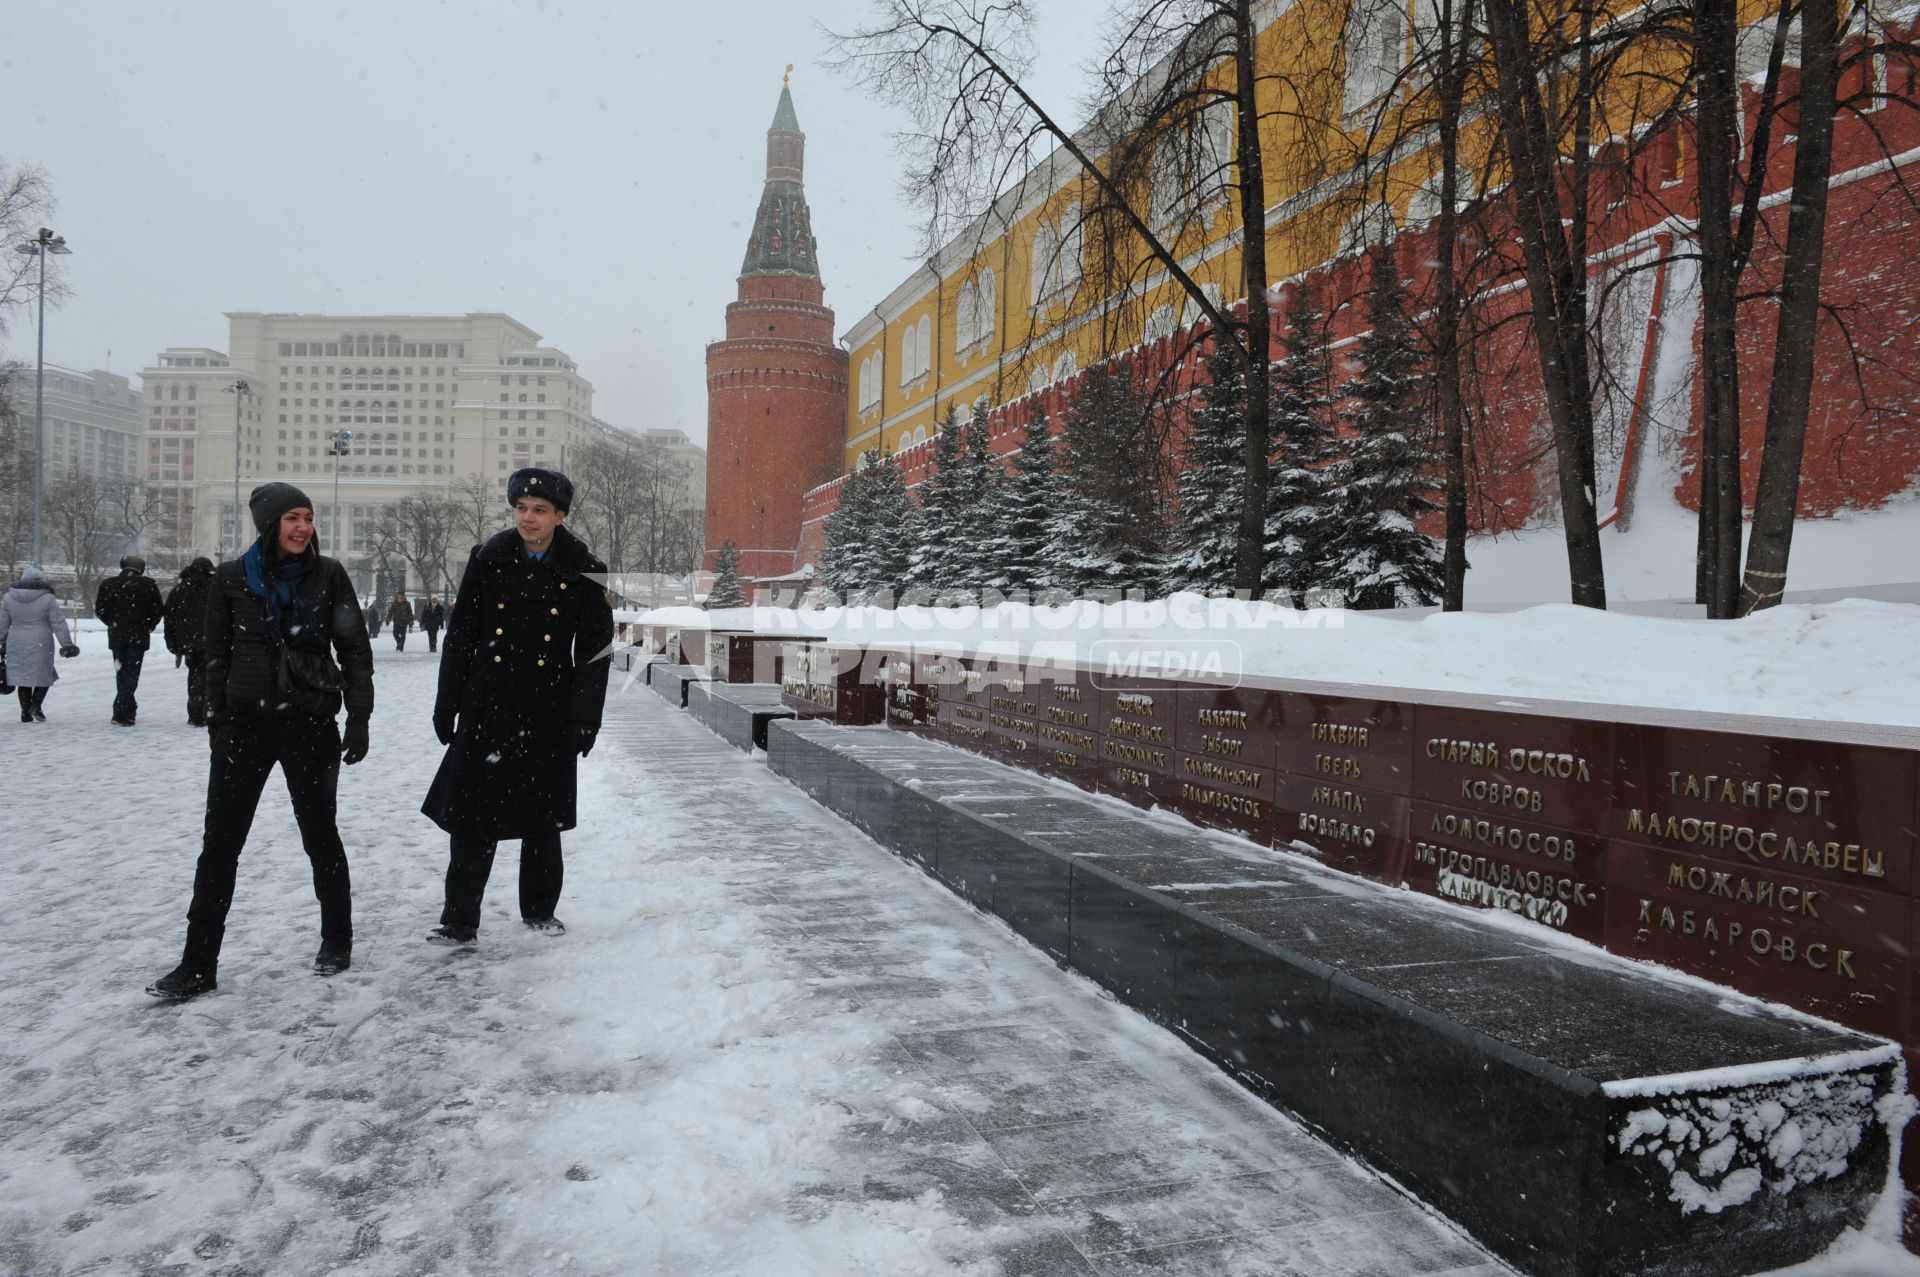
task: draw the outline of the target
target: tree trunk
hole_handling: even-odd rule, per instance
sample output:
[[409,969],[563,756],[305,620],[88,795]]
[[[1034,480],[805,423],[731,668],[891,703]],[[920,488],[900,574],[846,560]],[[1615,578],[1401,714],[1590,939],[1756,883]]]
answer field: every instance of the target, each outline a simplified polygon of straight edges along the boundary
[[1271,448],[1270,411],[1270,343],[1271,315],[1267,295],[1264,169],[1260,143],[1252,0],[1237,0],[1233,9],[1238,190],[1241,215],[1241,243],[1246,304],[1246,387],[1242,504],[1236,539],[1234,591],[1258,599],[1263,590],[1268,483],[1268,461]]
[[1785,587],[1812,388],[1832,156],[1832,135],[1835,109],[1838,13],[1836,0],[1806,0],[1802,8],[1800,114],[1791,203],[1788,220],[1773,367],[1753,525],[1739,610],[1742,615],[1778,604]]
[[1552,428],[1573,603],[1603,609],[1607,605],[1595,505],[1592,410],[1586,327],[1584,254],[1575,254],[1562,222],[1556,129],[1539,97],[1538,74],[1529,39],[1528,11],[1513,0],[1491,0],[1487,8],[1495,68],[1495,92],[1501,131],[1511,167],[1514,211],[1522,247],[1536,342],[1542,362],[1542,380]]
[[1445,451],[1443,611],[1461,611],[1464,607],[1467,524],[1464,441],[1465,417],[1461,391],[1459,356],[1460,301],[1456,251],[1458,228],[1458,134],[1467,62],[1455,32],[1472,28],[1472,0],[1463,0],[1461,16],[1456,21],[1453,0],[1440,0],[1440,74],[1437,80],[1437,107],[1441,162],[1441,205],[1434,229],[1438,262],[1436,309],[1435,378]]
[[1703,407],[1695,600],[1705,604],[1711,618],[1732,617],[1736,607],[1742,506],[1737,352],[1735,345],[1738,276],[1732,217],[1734,153],[1741,126],[1735,74],[1737,20],[1735,0],[1695,0],[1694,39],[1698,92],[1696,152],[1699,250],[1701,254],[1702,332],[1701,370]]

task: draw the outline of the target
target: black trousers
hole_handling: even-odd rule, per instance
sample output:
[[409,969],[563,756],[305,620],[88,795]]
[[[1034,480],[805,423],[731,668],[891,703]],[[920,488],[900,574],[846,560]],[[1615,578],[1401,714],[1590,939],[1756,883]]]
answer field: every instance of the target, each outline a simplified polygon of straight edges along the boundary
[[405,641],[408,631],[406,627],[397,626],[393,628],[396,650],[404,650]]
[[430,652],[437,651],[437,643],[439,632],[438,627],[426,627],[425,631],[428,639]]
[[281,768],[312,871],[314,891],[321,909],[321,936],[326,943],[352,944],[351,893],[348,863],[335,821],[341,739],[334,721],[299,717],[293,718],[237,718],[217,729],[210,773],[202,851],[197,866],[183,962],[212,970],[217,964],[241,854],[266,781],[276,762]]
[[187,672],[187,710],[190,722],[198,724],[204,722],[206,715],[206,692],[205,657],[203,652],[187,652],[183,658]]
[[43,705],[49,688],[44,686],[40,687],[20,686],[16,688],[23,716],[29,716]]
[[112,716],[115,720],[133,721],[137,713],[136,691],[146,653],[146,648],[123,645],[110,648],[116,667],[116,696],[113,703]]
[[[450,858],[446,877],[445,904],[441,918],[441,925],[479,927],[481,906],[497,847],[496,842],[466,839],[456,835],[450,839]],[[563,863],[560,831],[521,840],[519,883],[520,911],[524,920],[543,920],[553,918],[563,884]]]

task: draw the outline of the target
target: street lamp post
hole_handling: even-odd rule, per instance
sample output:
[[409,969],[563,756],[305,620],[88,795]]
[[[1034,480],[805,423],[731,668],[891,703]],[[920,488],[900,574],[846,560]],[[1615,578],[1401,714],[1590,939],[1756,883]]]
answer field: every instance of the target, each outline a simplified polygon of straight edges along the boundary
[[42,566],[44,464],[44,328],[46,288],[46,258],[48,254],[66,255],[71,253],[64,239],[48,228],[40,227],[34,238],[17,246],[17,251],[38,256],[38,303],[34,464],[34,507],[32,561],[35,566]]
[[339,487],[342,458],[348,455],[352,434],[350,430],[328,432],[329,454],[333,459],[333,517],[339,540],[337,555],[343,565],[347,562],[346,518],[340,503]]
[[243,378],[239,378],[230,386],[224,388],[226,393],[232,393],[235,397],[233,476],[233,503],[234,511],[233,530],[235,537],[234,552],[235,558],[244,553],[247,541],[244,535],[240,497],[242,406],[243,400],[251,395],[249,383]]

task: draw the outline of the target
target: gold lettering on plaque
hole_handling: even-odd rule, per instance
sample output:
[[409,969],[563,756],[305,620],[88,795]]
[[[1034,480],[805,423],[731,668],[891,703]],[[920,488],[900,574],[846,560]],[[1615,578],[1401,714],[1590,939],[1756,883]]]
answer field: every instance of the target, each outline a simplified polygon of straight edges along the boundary
[[1435,812],[1430,823],[1430,833],[1436,836],[1450,836],[1471,840],[1496,849],[1526,852],[1531,855],[1573,863],[1578,849],[1574,837],[1523,829],[1484,818],[1445,812]]
[[1853,964],[1857,952],[1820,942],[1802,944],[1791,934],[1764,927],[1750,927],[1738,920],[1662,905],[1656,917],[1652,900],[1641,898],[1637,917],[1643,932],[1656,928],[1676,936],[1699,939],[1737,952],[1743,947],[1757,957],[1772,956],[1787,964],[1799,963],[1813,970],[1839,978],[1858,980]]
[[1731,850],[1756,863],[1769,860],[1870,878],[1882,878],[1886,876],[1885,852],[1858,844],[1815,838],[1803,839],[1774,830],[1629,808],[1627,824],[1629,832],[1714,849]]
[[1248,730],[1248,715],[1246,711],[1205,708],[1198,711],[1197,717],[1200,725],[1243,730]]
[[1361,748],[1367,748],[1369,741],[1369,728],[1364,726],[1354,726],[1324,722],[1316,722],[1311,725],[1311,739],[1317,742],[1325,742]]
[[1155,716],[1155,704],[1152,696],[1138,693],[1127,693],[1116,696],[1116,709],[1118,713],[1140,717],[1150,718]]
[[1238,757],[1245,743],[1237,738],[1215,735],[1202,735],[1199,744],[1200,751]]
[[1127,760],[1149,766],[1167,768],[1167,752],[1163,750],[1148,749],[1123,741],[1108,739],[1102,741],[1102,752],[1110,757]]
[[1772,811],[1783,808],[1792,814],[1826,815],[1831,791],[1803,786],[1788,786],[1777,783],[1708,774],[1695,774],[1675,770],[1668,773],[1670,792],[1676,796]]
[[1714,870],[1671,862],[1668,873],[1668,886],[1731,899],[1765,908],[1775,908],[1786,913],[1799,913],[1814,919],[1820,919],[1818,901],[1822,893],[1812,888],[1760,879]]
[[1264,814],[1263,805],[1256,800],[1194,785],[1188,782],[1182,782],[1181,795],[1183,799],[1201,806],[1218,808],[1258,818]]
[[1145,741],[1160,742],[1164,740],[1164,729],[1161,725],[1136,723],[1117,716],[1109,720],[1107,729],[1110,734],[1125,736]]
[[1311,790],[1310,801],[1317,804],[1361,815],[1365,814],[1365,797],[1356,791],[1327,785],[1317,785]]
[[1183,759],[1182,769],[1188,774],[1247,789],[1258,789],[1263,781],[1259,772],[1243,768],[1236,768],[1199,758],[1188,756]]

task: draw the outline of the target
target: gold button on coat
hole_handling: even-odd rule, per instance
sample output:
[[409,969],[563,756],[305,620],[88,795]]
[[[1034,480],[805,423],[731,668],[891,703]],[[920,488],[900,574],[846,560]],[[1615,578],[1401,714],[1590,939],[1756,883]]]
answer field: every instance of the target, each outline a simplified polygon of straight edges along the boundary
[[497,663],[501,662],[502,658],[500,655],[496,654],[493,658],[494,662]]
[[496,602],[496,607],[503,610],[505,606],[504,602]]
[[552,638],[550,634],[546,634],[542,636],[544,641],[551,642]]
[[537,666],[544,667],[545,663],[544,659],[540,659],[536,661]]
[[557,615],[558,611],[557,607],[551,607],[550,610],[550,614]]
[[503,628],[497,627],[495,632],[497,636],[505,634]]

